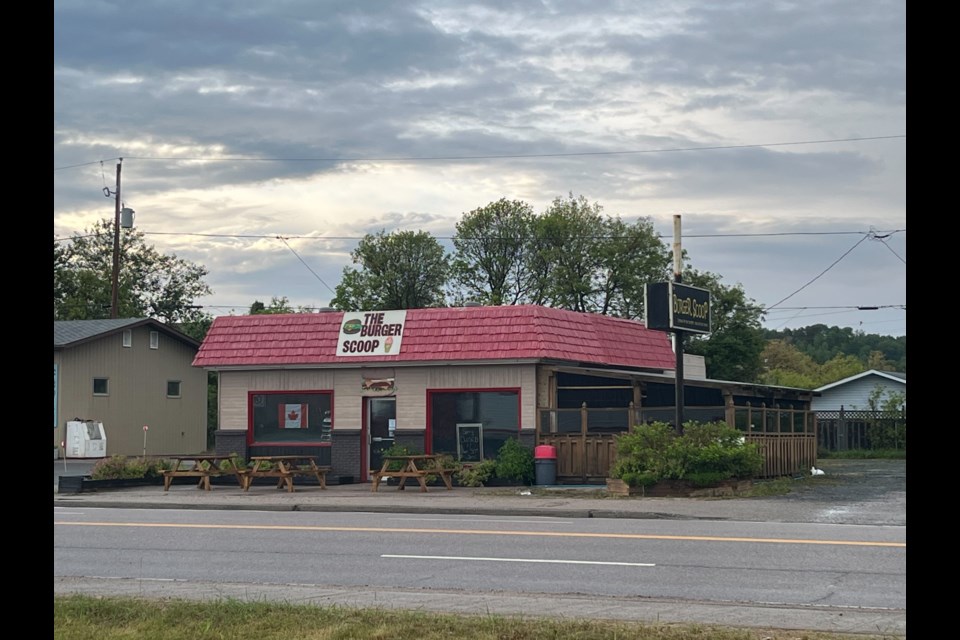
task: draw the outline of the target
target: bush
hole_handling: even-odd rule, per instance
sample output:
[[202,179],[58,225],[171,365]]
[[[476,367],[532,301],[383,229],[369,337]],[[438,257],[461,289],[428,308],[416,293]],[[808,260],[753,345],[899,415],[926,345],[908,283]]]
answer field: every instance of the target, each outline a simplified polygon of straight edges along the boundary
[[[415,455],[406,446],[395,444],[381,451],[381,456],[385,457],[392,456],[398,456]],[[390,461],[387,468],[390,471],[398,471],[402,470],[404,463],[401,461]]]
[[496,477],[506,480],[514,481],[528,486],[533,483],[535,476],[535,465],[532,450],[522,445],[517,438],[510,438],[502,445],[497,454],[495,468]]
[[728,479],[752,478],[762,469],[763,459],[756,444],[746,442],[739,431],[723,422],[700,423],[696,422],[685,423],[683,436],[678,436],[669,424],[660,421],[636,427],[634,431],[616,436],[617,458],[611,468],[610,477],[621,479],[630,486],[649,486],[661,480],[686,480],[697,486],[711,486]]
[[496,461],[491,459],[469,466],[464,466],[458,471],[456,475],[458,482],[461,486],[472,487],[480,487],[492,477],[493,477],[496,469]]
[[169,469],[172,465],[165,460],[133,458],[118,455],[99,460],[91,470],[91,477],[96,480],[147,478],[147,479],[161,477],[163,469]]
[[648,486],[669,475],[669,460],[668,452],[677,436],[669,424],[661,422],[654,422],[648,424],[637,426],[633,431],[615,436],[617,453],[615,461],[610,470],[610,477],[621,479],[630,486]]
[[222,460],[219,464],[219,469],[223,472],[233,472],[233,465],[239,470],[245,470],[247,467],[247,463],[244,459],[240,458],[239,454],[232,452],[229,456],[231,460]]

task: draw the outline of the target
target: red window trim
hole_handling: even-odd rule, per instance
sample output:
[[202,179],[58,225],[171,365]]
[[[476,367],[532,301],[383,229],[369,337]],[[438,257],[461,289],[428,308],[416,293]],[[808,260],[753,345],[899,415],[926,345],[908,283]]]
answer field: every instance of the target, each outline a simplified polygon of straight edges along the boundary
[[331,435],[335,428],[334,390],[317,390],[295,389],[292,390],[273,390],[269,391],[253,390],[247,390],[247,418],[248,424],[246,432],[246,441],[248,446],[302,446],[331,447],[332,443],[286,441],[282,442],[260,441],[254,441],[253,420],[253,395],[306,394],[329,395],[330,401]]

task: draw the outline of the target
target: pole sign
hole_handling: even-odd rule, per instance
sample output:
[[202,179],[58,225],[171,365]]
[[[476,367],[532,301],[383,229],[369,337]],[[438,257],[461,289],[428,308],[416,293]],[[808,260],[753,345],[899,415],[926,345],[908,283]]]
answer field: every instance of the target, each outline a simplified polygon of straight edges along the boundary
[[710,291],[673,282],[647,283],[645,291],[645,302],[646,324],[649,329],[668,331],[683,331],[706,334],[711,332],[711,306]]
[[351,312],[344,313],[337,345],[337,356],[395,356],[400,352],[405,321],[406,310],[393,310],[395,311]]

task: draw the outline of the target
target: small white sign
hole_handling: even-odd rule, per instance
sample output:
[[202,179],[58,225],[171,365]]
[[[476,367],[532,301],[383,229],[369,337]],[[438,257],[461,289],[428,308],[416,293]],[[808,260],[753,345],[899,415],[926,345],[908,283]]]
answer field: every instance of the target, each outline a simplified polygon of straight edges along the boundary
[[337,356],[351,357],[356,356],[394,356],[399,354],[401,349],[406,310],[396,310],[392,311],[358,312],[348,312],[344,314],[337,345]]

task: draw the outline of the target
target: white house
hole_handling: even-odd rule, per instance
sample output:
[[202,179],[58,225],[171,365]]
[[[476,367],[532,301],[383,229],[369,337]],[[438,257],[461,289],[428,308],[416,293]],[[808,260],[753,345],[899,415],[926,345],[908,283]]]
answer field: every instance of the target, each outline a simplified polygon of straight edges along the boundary
[[845,410],[870,410],[869,398],[879,388],[883,391],[879,403],[895,394],[902,394],[904,398],[904,407],[906,392],[906,373],[881,371],[872,369],[820,387],[814,390],[818,394],[813,397],[811,404],[811,411],[839,411],[841,407]]

